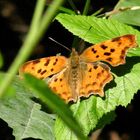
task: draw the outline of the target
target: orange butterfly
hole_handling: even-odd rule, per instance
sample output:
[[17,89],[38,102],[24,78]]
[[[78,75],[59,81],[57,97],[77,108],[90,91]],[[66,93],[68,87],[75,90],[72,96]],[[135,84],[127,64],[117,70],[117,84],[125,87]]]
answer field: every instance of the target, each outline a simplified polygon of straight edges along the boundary
[[125,59],[126,53],[129,48],[132,48],[137,46],[136,40],[134,35],[129,34],[123,36],[112,39],[92,46],[88,48],[80,55],[73,49],[70,58],[67,58],[63,56],[53,56],[34,60],[27,62],[21,66],[20,70],[19,71],[20,74],[25,73],[29,73],[40,79],[45,79],[50,76],[53,76],[48,80],[48,84],[51,89],[58,95],[67,102],[72,101],[77,101],[77,99],[83,96],[84,97],[89,97],[89,95],[94,94],[100,95],[101,97],[105,95],[103,89],[106,84],[110,82],[113,78],[112,74],[111,74],[109,66],[99,61],[104,61],[109,63],[109,64],[113,66],[117,66],[125,63]]

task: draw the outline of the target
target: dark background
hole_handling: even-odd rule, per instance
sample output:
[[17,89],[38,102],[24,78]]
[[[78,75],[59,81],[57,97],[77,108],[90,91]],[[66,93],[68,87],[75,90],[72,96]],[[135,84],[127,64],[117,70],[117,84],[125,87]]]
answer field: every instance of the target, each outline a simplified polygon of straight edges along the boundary
[[[4,60],[4,65],[1,71],[6,71],[12,62],[21,46],[28,31],[35,5],[36,0],[0,0],[0,50],[2,53]],[[122,139],[123,140],[138,140],[139,132],[140,128],[139,123],[140,113],[139,109],[140,103],[139,104],[140,96],[138,93],[133,100],[131,104],[129,104],[127,108],[119,107],[116,110],[117,116],[115,120],[111,124],[106,126],[103,130],[100,136],[100,139],[109,140],[109,134],[113,131],[117,132]],[[29,59],[32,59],[54,55],[61,52],[62,55],[69,56],[69,51],[48,39],[48,37],[51,37],[69,48],[71,48],[72,43],[73,39],[73,35],[62,27],[56,20],[50,26],[47,32],[36,48],[33,52]],[[91,14],[103,7],[104,8],[103,12],[111,11],[118,1],[119,0],[95,0],[91,2],[89,14]],[[12,129],[8,127],[7,123],[0,119],[0,140],[14,140],[14,137],[12,135]],[[83,10],[85,0],[76,0],[75,4],[79,10]],[[65,3],[65,7],[71,8],[69,3]]]

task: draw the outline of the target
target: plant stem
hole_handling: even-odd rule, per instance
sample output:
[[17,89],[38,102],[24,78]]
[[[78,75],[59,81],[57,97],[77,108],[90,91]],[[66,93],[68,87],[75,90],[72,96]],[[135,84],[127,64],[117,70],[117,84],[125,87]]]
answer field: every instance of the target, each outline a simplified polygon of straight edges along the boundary
[[[53,18],[54,16],[55,18],[56,13],[59,9],[61,4],[62,4],[64,0],[54,0],[52,4],[50,6],[46,12],[45,12],[43,17],[39,28],[40,28],[40,34],[38,34],[38,37],[41,38],[42,36],[42,34],[44,34],[46,29],[46,25],[48,27]],[[56,12],[53,12],[54,11]]]
[[45,15],[42,20],[42,23],[41,21],[41,17],[45,4],[45,0],[38,0],[36,6],[32,22],[31,27],[24,43],[15,59],[8,71],[9,75],[5,76],[2,83],[1,82],[0,92],[0,96],[1,98],[6,91],[6,90],[10,84],[12,80],[16,74],[20,66],[29,56],[32,51],[36,45],[38,43],[45,32],[47,28],[48,28],[51,21],[53,19],[56,12],[61,4],[62,4],[63,0],[54,0],[52,4],[50,6],[45,13]]
[[82,15],[87,15],[88,11],[89,11],[90,1],[91,0],[86,0],[85,6],[83,11]]
[[63,12],[71,15],[71,14],[75,15],[75,12],[72,10],[64,7],[60,7],[59,10]]
[[31,24],[30,29],[28,35],[31,36],[29,34],[33,34],[31,33],[37,31],[39,26],[41,17],[42,17],[43,11],[45,7],[45,0],[40,0],[42,1],[37,0],[37,2],[33,17]]
[[96,12],[91,15],[92,16],[96,16],[104,10],[104,8],[100,8],[100,9],[96,11]]
[[68,0],[69,3],[72,8],[75,12],[76,14],[80,14],[80,12],[75,5],[72,0]]
[[3,65],[3,57],[0,51],[0,69]]

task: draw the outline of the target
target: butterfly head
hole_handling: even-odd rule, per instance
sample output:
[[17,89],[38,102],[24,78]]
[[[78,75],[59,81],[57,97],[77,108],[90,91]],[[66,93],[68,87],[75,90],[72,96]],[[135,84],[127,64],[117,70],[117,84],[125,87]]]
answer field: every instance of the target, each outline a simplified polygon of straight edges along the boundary
[[72,52],[70,57],[71,65],[73,66],[78,64],[79,62],[79,57],[78,52],[74,49],[76,48],[72,48]]

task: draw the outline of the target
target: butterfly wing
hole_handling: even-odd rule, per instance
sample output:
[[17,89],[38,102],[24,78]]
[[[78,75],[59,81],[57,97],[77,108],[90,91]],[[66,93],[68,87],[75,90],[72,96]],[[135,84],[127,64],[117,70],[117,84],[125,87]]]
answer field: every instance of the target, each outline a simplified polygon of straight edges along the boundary
[[68,68],[66,68],[60,72],[52,77],[48,82],[49,87],[60,97],[66,102],[68,102],[72,100],[74,101],[75,99],[73,98],[72,91],[70,87],[68,76]]
[[99,60],[104,61],[109,63],[113,66],[115,66],[126,63],[125,62],[125,59],[126,53],[129,48],[132,48],[137,46],[135,36],[133,35],[126,35],[119,37],[103,42],[92,46],[88,48],[81,54],[81,58],[88,62],[92,62],[101,61]]
[[48,77],[49,76],[50,76],[59,72],[66,67],[67,63],[67,58],[66,58],[62,56],[51,56],[53,57],[48,57],[34,60],[30,61],[27,62],[20,67],[19,72],[20,76],[23,73],[29,73],[36,77],[40,79],[44,79]]
[[100,62],[96,62],[98,63],[87,63],[83,64],[86,66],[82,67],[81,65],[82,78],[81,79],[81,86],[79,94],[80,98],[82,96],[87,97],[92,94],[97,94],[101,96],[104,96],[104,92],[103,89],[106,84],[110,82],[113,78],[110,72],[110,68],[107,65]]

